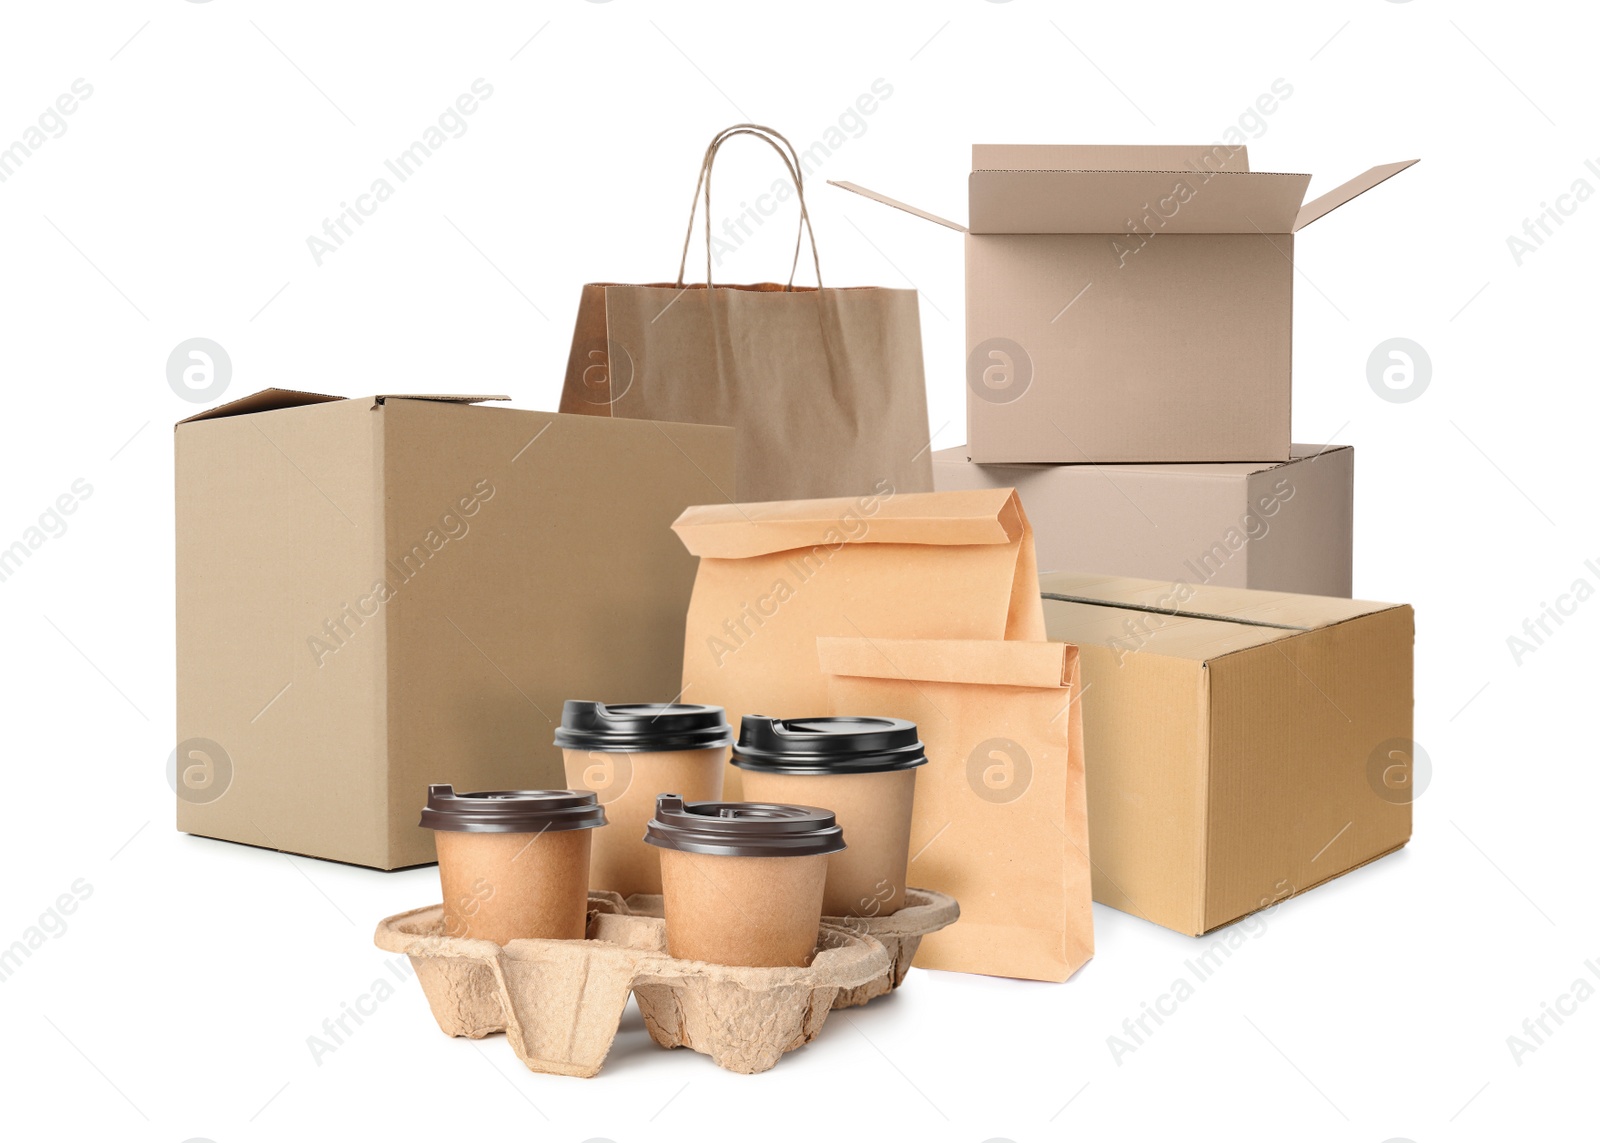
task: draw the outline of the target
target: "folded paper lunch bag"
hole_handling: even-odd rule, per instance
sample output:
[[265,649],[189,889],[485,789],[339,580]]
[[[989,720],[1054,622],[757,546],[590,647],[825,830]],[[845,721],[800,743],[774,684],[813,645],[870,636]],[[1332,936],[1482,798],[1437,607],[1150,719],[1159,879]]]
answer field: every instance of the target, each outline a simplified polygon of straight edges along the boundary
[[[817,662],[818,636],[850,636],[878,639],[1045,639],[1031,528],[1013,489],[903,494],[884,481],[872,495],[831,499],[700,506],[686,509],[672,526],[690,553],[700,558],[686,621],[682,702],[722,705],[731,716],[807,717],[829,712],[828,686]],[[724,795],[737,799],[742,786],[739,770],[730,766]]]
[[958,900],[962,914],[953,926],[924,938],[913,962],[921,967],[1050,981],[1065,981],[1093,955],[1091,867],[1086,806],[1080,673],[1076,646],[1051,642],[823,638],[817,640],[820,662],[829,679],[833,713],[906,718],[917,724],[929,761],[916,776],[908,884],[948,893]]

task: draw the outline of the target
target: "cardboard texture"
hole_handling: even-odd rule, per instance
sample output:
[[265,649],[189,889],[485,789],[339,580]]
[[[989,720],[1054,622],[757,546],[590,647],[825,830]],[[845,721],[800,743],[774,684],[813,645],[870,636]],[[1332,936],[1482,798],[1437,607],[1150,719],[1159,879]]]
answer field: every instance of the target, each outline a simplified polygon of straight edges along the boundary
[[929,760],[919,777],[913,819],[910,876],[964,902],[958,923],[925,939],[915,957],[919,967],[1052,981],[1065,981],[1093,955],[1089,832],[1086,817],[1083,716],[1077,649],[1057,642],[818,638],[817,647],[835,710],[906,718],[917,723]]
[[[409,956],[437,1022],[446,1035],[478,1038],[504,1030],[515,1053],[532,1072],[588,1077],[600,1072],[631,991],[651,1036],[662,1047],[690,1047],[730,1071],[752,1073],[770,1069],[782,1055],[813,1040],[838,999],[859,1003],[859,991],[903,975],[885,945],[872,936],[826,925],[819,929],[813,961],[805,968],[728,967],[674,959],[666,954],[665,923],[660,918],[634,915],[615,893],[591,893],[588,940],[518,940],[505,944],[445,936],[442,905],[413,910],[380,921],[374,939],[379,948]],[[955,903],[931,893],[922,901],[924,924],[949,916]]]
[[968,425],[971,459],[987,463],[1288,461],[1290,455],[1291,343],[1294,237],[1299,230],[1416,162],[1379,165],[1307,204],[1303,202],[1310,175],[1250,172],[1246,147],[974,145],[968,186],[969,220],[966,227],[845,181],[832,184],[965,234]]
[[1041,577],[1049,636],[1078,644],[1082,665],[1095,900],[1187,934],[1200,935],[1329,880],[1403,846],[1412,834],[1410,801],[1387,788],[1384,775],[1396,749],[1410,754],[1414,618],[1410,606],[1094,575],[1052,574]]
[[[1031,527],[1012,490],[901,495],[887,486],[872,496],[823,500],[693,507],[672,526],[690,553],[701,558],[685,622],[682,701],[722,705],[731,716],[808,717],[830,710],[827,681],[817,665],[816,637],[1043,639]],[[742,795],[742,771],[728,766],[723,797],[737,801]]]
[[818,285],[814,288],[789,284],[713,285],[709,225],[706,234],[706,283],[684,283],[695,210],[693,206],[677,282],[646,285],[593,283],[583,287],[559,410],[564,413],[735,426],[736,477],[721,500],[755,501],[863,494],[885,479],[903,492],[932,492],[918,297],[915,289],[825,288],[806,209],[801,166],[789,142],[771,129],[744,124],[719,133],[705,154],[693,204],[703,190],[709,220],[712,167],[720,147],[731,138],[753,135],[778,151],[794,185]]
[[[904,981],[922,940],[927,936],[956,922],[961,914],[956,898],[926,889],[909,887],[904,892],[904,902],[898,910],[871,915],[823,916],[822,924],[876,940],[885,946],[893,963],[882,975],[867,984],[851,989],[842,989],[833,1002],[834,1008],[859,1006],[900,986]],[[636,915],[660,917],[665,911],[660,895],[631,895],[626,898],[627,911]]]
[[478,397],[385,397],[352,399],[272,389],[193,417],[176,429],[177,735],[184,761],[212,766],[216,784],[198,792],[185,783],[176,806],[179,830],[385,869],[433,861],[434,837],[417,822],[430,782],[454,782],[460,789],[561,788],[561,756],[551,740],[563,699],[577,693],[613,701],[672,700],[680,686],[682,617],[695,567],[667,528],[687,505],[718,498],[732,480],[731,429],[600,419],[475,406]]
[[1112,574],[1181,582],[1346,597],[1352,594],[1353,447],[1294,445],[1286,463],[1086,465],[980,465],[967,461],[964,446],[934,453],[934,479],[938,491],[1014,486],[1030,514],[1041,570]]

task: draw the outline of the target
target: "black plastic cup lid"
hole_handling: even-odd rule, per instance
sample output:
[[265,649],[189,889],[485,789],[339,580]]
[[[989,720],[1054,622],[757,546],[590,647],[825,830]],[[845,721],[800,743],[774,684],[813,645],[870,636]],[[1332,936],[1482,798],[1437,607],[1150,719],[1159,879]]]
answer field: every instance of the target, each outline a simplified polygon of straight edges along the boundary
[[555,745],[565,748],[586,749],[607,752],[634,752],[671,751],[724,747],[733,742],[733,732],[722,707],[674,703],[654,704],[606,704],[590,701],[568,700],[564,703],[561,724],[555,735]]
[[780,719],[747,714],[742,720],[738,742],[732,752],[731,762],[745,770],[820,775],[871,773],[908,769],[925,764],[927,760],[915,723],[900,718],[842,716]]
[[660,794],[657,799],[655,818],[648,823],[644,842],[661,848],[694,853],[728,856],[804,856],[833,853],[847,848],[832,811],[816,807],[770,803],[738,802],[702,802],[685,804],[676,794]]
[[439,831],[462,832],[530,833],[555,832],[599,827],[606,824],[605,814],[594,793],[569,790],[518,790],[473,792],[457,794],[449,784],[430,785],[427,803],[421,814],[420,826]]

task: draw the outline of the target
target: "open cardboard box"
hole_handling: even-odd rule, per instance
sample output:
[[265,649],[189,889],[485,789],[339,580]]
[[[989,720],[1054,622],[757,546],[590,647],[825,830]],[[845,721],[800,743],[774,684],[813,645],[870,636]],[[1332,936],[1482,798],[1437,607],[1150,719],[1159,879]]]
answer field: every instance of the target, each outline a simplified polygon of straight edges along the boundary
[[1134,462],[1287,461],[1290,457],[1291,349],[1294,237],[1299,231],[1417,161],[1378,165],[1309,202],[1303,202],[1311,175],[1250,171],[1246,147],[990,145],[973,145],[966,227],[847,181],[838,186],[965,235],[969,455],[974,462]]
[[1201,935],[1370,862],[1405,845],[1411,835],[1413,613],[1410,606],[1082,574],[1045,574],[1041,580],[1048,637],[1078,644],[1083,680],[1086,772],[1095,900],[1187,934]]

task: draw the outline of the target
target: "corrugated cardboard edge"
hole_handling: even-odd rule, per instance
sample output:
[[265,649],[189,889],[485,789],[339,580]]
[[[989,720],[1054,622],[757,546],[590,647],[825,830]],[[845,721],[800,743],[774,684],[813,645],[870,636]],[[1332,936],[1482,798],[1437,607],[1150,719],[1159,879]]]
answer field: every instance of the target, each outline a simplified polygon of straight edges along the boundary
[[[178,421],[177,425],[321,403],[348,400],[341,396],[279,388],[268,388],[197,413]],[[427,394],[388,393],[375,395],[372,399],[374,409],[389,399],[426,400],[453,403],[473,404],[486,401],[508,401],[513,398],[505,395]]]
[[[1311,445],[1296,443],[1291,445],[1291,456],[1286,460],[1251,461],[1184,462],[1165,464],[1154,462],[1130,462],[1117,465],[1118,474],[1131,473],[1221,481],[1240,481],[1300,465],[1309,465],[1324,457],[1354,452],[1354,445]],[[1067,465],[1044,462],[1002,462],[978,463],[971,460],[968,446],[963,444],[933,451],[931,460],[935,466],[969,466],[983,470],[1018,471],[1027,476],[1048,474],[1063,469],[1078,469],[1093,474],[1093,467],[1086,465]],[[1236,465],[1240,471],[1232,472],[1202,471],[1202,470]]]
[[417,400],[456,404],[474,404],[487,401],[511,401],[511,397],[507,395],[464,394],[416,393],[387,393],[375,395],[373,407],[377,408],[389,400]]
[[[1181,618],[1207,619],[1292,630],[1310,630],[1408,605],[1330,596],[1309,596],[1290,592],[1179,583],[1171,580],[1072,572],[1049,572],[1039,577],[1042,598],[1170,615]],[[1284,610],[1279,622],[1227,611],[1225,605],[1259,607],[1267,603]],[[1172,595],[1174,588],[1182,588],[1185,595],[1195,600],[1193,605],[1160,608],[1139,598]],[[1308,624],[1303,618],[1308,609],[1326,616]]]

